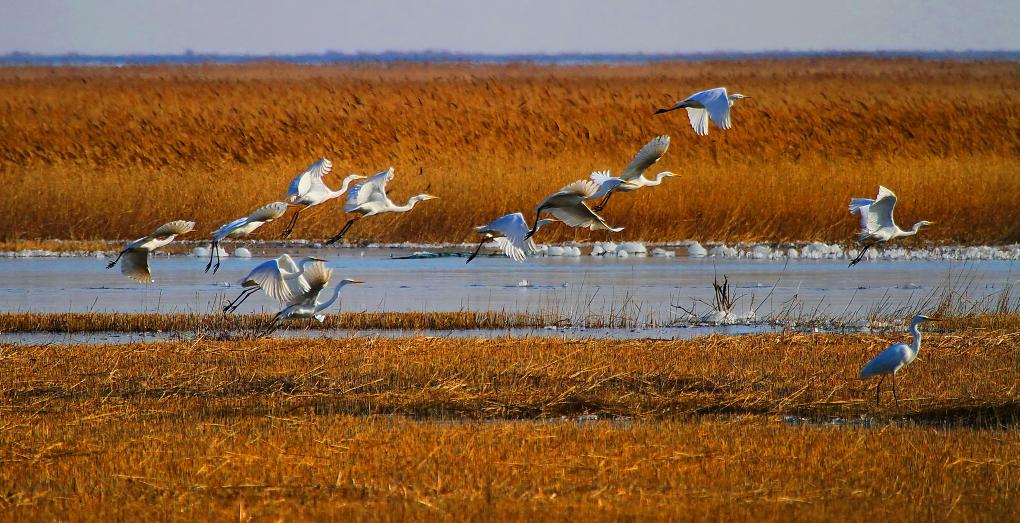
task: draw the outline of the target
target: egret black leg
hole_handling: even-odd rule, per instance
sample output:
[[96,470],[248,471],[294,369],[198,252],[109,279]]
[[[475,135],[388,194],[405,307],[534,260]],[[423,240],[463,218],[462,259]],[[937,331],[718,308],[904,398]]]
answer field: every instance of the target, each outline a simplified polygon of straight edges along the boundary
[[326,242],[325,241],[325,245],[330,245],[337,242],[341,240],[356,220],[357,219],[350,219],[345,225],[338,234],[331,239]]
[[896,406],[899,407],[897,392],[896,387],[895,373],[893,373],[891,378],[892,380],[892,388],[894,395],[894,399],[896,403]]
[[604,208],[615,191],[610,191],[593,209],[594,211],[599,212]]
[[477,247],[471,255],[470,255],[466,261],[466,263],[470,263],[478,254],[483,245],[488,239],[487,237],[483,237],[483,238],[479,243]]
[[525,235],[525,240],[529,239],[537,232],[539,218],[541,213],[544,208],[540,206],[536,211],[535,219],[533,226],[529,232]]
[[273,333],[277,329],[279,320],[278,318],[274,318],[267,326],[265,330],[257,337],[260,338],[268,336]]
[[308,207],[300,207],[294,214],[291,220],[287,226],[282,233],[282,238],[288,238],[293,231],[299,218],[300,213]]
[[253,288],[246,289],[241,292],[237,298],[236,298],[226,306],[223,308],[223,312],[231,312],[235,310],[249,297],[256,292],[260,288],[256,287],[251,287]]
[[216,252],[218,246],[218,242],[214,241],[211,245],[210,250],[210,257],[204,272],[208,273],[211,268],[213,264],[213,259]]
[[122,256],[126,251],[121,251],[115,259],[111,262],[107,264],[106,268],[109,269],[115,266],[116,264]]
[[863,258],[866,252],[871,246],[870,244],[864,246],[856,257],[852,259],[848,266],[848,268],[853,266],[862,261]]
[[884,376],[885,375],[881,376],[879,381],[876,387],[876,405],[877,407],[880,403],[880,389],[881,385],[884,380]]

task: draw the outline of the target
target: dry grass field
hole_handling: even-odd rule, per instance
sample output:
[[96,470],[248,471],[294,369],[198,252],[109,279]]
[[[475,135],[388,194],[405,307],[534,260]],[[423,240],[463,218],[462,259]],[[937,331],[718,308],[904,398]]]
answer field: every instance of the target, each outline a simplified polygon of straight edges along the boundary
[[963,335],[928,335],[919,359],[899,376],[900,406],[886,392],[882,406],[874,406],[871,385],[854,377],[865,361],[900,336],[774,335],[705,338],[673,342],[573,340],[452,340],[439,338],[323,340],[200,341],[110,346],[0,346],[0,418],[0,518],[10,520],[83,519],[293,520],[498,519],[526,520],[601,519],[928,519],[1001,520],[1011,518],[1020,503],[1020,337],[1012,330]]
[[[849,197],[873,195],[881,182],[903,198],[896,215],[905,226],[923,218],[940,222],[924,236],[934,242],[998,243],[1020,241],[1020,69],[1016,62],[921,61],[846,58],[562,67],[522,65],[386,65],[296,66],[271,63],[237,66],[0,69],[0,167],[6,186],[0,197],[0,241],[134,238],[171,219],[197,219],[200,235],[269,201],[281,199],[289,179],[322,155],[335,161],[333,183],[351,171],[369,175],[392,165],[398,172],[391,193],[396,200],[426,190],[441,197],[407,215],[368,220],[351,230],[350,241],[466,241],[474,236],[469,228],[512,210],[531,210],[543,195],[601,168],[619,171],[642,144],[660,133],[673,136],[670,151],[658,166],[681,175],[652,190],[619,196],[605,211],[610,221],[627,228],[618,238],[650,240],[850,240],[856,222],[845,210]],[[754,97],[734,108],[734,130],[695,137],[681,112],[652,117],[653,110],[691,92],[719,84]],[[301,219],[295,237],[326,238],[344,222],[338,202]],[[258,237],[276,238],[284,224],[279,222],[259,230]],[[574,232],[548,229],[546,240],[573,239]]]

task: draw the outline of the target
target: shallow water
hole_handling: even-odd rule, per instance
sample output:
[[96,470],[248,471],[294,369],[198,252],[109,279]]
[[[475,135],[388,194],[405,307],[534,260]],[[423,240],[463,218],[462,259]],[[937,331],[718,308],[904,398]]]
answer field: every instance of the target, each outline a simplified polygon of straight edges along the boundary
[[[271,338],[341,339],[374,337],[399,338],[415,336],[454,338],[495,338],[508,337],[519,338],[630,339],[665,340],[687,339],[712,334],[739,335],[779,331],[777,327],[758,325],[721,325],[711,326],[624,329],[550,328],[423,330],[388,329],[384,330],[319,330],[307,329],[279,330],[272,333]],[[70,333],[54,332],[30,332],[26,333],[0,333],[0,344],[38,345],[63,344],[115,344],[146,343],[173,340],[193,340],[199,337],[195,332],[168,332],[146,333],[111,332]]]
[[[413,253],[410,249],[365,248],[290,250],[294,255],[313,254],[327,258],[340,277],[363,279],[368,283],[343,289],[340,308],[346,311],[415,311],[494,310],[553,313],[569,318],[582,318],[588,314],[612,314],[665,323],[682,317],[675,305],[694,308],[698,316],[710,310],[704,302],[712,302],[712,277],[727,275],[736,295],[742,296],[734,309],[738,315],[748,311],[753,297],[758,319],[781,312],[791,301],[799,304],[802,315],[837,316],[879,309],[890,310],[918,302],[948,281],[975,300],[986,300],[1020,278],[1010,261],[868,261],[848,270],[845,260],[799,260],[783,261],[703,258],[658,258],[538,257],[519,264],[504,257],[480,257],[466,266],[463,258],[391,259]],[[236,282],[253,266],[280,251],[255,248],[256,258],[225,258],[217,275],[203,273],[206,260],[189,256],[154,256],[151,265],[156,284],[139,285],[122,276],[117,268],[106,270],[106,260],[91,258],[56,258],[0,259],[0,311],[64,312],[83,311],[112,312],[216,312],[241,290]],[[249,299],[237,313],[276,312],[281,307],[260,294]]]

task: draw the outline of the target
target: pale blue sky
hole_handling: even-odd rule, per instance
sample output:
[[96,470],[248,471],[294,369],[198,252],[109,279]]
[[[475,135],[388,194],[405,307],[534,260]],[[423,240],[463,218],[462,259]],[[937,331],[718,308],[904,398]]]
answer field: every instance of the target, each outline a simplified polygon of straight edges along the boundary
[[508,0],[497,2],[462,0],[243,0],[4,0],[0,5],[0,53],[19,51],[50,54],[73,52],[99,54],[207,52],[263,54],[440,50],[477,53],[642,52],[688,53],[722,51],[831,50],[1020,50],[1020,0],[849,0],[840,2],[803,0],[743,1],[634,0],[617,2],[576,0]]

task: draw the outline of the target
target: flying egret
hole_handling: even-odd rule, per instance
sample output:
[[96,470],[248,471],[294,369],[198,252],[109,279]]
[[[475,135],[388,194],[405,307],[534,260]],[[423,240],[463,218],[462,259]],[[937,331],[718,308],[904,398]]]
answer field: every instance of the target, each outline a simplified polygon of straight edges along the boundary
[[196,222],[191,221],[177,220],[163,225],[149,235],[128,243],[115,259],[107,265],[107,269],[112,268],[123,256],[125,260],[121,264],[121,273],[141,283],[151,283],[152,280],[148,264],[148,254],[153,251],[168,244],[174,240],[176,236],[187,233],[193,230]]
[[287,202],[293,205],[301,206],[294,214],[291,220],[282,234],[282,238],[287,238],[292,232],[299,218],[300,213],[307,209],[324,203],[332,199],[343,196],[352,182],[358,179],[364,179],[365,176],[353,174],[344,178],[340,190],[334,191],[324,184],[323,177],[331,172],[332,162],[325,158],[323,158],[293,179],[288,188]]
[[334,271],[321,262],[311,262],[303,272],[303,277],[309,287],[307,291],[295,294],[287,303],[286,307],[275,316],[262,335],[267,335],[274,331],[278,324],[282,321],[306,318],[314,318],[321,323],[325,320],[325,315],[321,313],[331,306],[337,299],[342,288],[349,284],[360,284],[364,281],[349,279],[344,279],[337,283],[330,298],[323,300],[321,295],[331,278]]
[[690,122],[693,129],[699,136],[707,136],[709,128],[709,118],[720,129],[728,129],[732,127],[730,113],[734,101],[751,97],[739,93],[727,94],[726,88],[718,87],[695,93],[682,100],[675,103],[672,107],[658,109],[654,114],[659,114],[683,108],[687,109]]
[[527,239],[534,235],[539,225],[539,216],[543,211],[548,212],[568,226],[573,227],[586,227],[592,230],[605,230],[613,232],[623,231],[623,227],[617,228],[610,227],[603,218],[586,205],[585,201],[590,199],[598,190],[598,186],[589,180],[578,180],[564,187],[541,202],[535,211],[536,215],[535,225],[525,237]]
[[895,224],[893,214],[897,199],[896,195],[891,191],[883,186],[879,186],[879,191],[876,199],[857,198],[851,199],[849,206],[850,213],[860,213],[860,229],[858,241],[864,246],[857,256],[849,263],[848,268],[859,263],[868,249],[876,244],[898,238],[916,235],[921,228],[932,225],[936,222],[922,220],[914,224],[910,231],[904,231]]
[[354,213],[358,215],[348,221],[337,235],[324,244],[329,245],[341,240],[356,220],[379,214],[393,212],[408,212],[420,201],[435,199],[438,197],[427,194],[421,194],[410,197],[406,205],[397,205],[389,199],[386,193],[386,184],[394,178],[394,169],[391,167],[385,171],[376,174],[366,180],[355,185],[349,189],[344,207],[345,212]]
[[614,192],[632,192],[641,188],[660,185],[665,177],[676,176],[672,172],[664,171],[657,174],[654,180],[644,177],[643,173],[660,159],[666,152],[670,143],[670,136],[663,135],[655,138],[642,147],[623,171],[619,177],[612,177],[608,171],[591,173],[591,180],[599,185],[599,190],[592,196],[592,200],[602,198],[602,200],[592,209],[597,212],[603,209]]
[[263,225],[277,219],[286,212],[288,204],[284,202],[273,202],[255,210],[250,215],[225,224],[213,232],[213,240],[210,251],[210,259],[204,271],[208,272],[213,265],[213,258],[215,255],[216,263],[213,272],[217,272],[220,265],[220,251],[219,246],[220,242],[226,239],[244,238]]
[[223,312],[230,312],[235,310],[249,297],[261,289],[271,298],[282,303],[288,303],[294,296],[309,291],[309,286],[303,275],[306,264],[314,262],[325,262],[325,259],[316,257],[304,257],[297,263],[286,253],[277,258],[263,262],[252,269],[245,277],[240,280],[243,289],[240,295],[223,308]]
[[877,375],[882,375],[876,389],[876,405],[879,404],[881,384],[887,374],[892,375],[892,388],[897,406],[898,402],[895,381],[895,375],[900,369],[914,361],[919,351],[921,339],[920,324],[925,321],[939,321],[938,319],[923,315],[918,315],[913,318],[909,330],[913,338],[912,344],[900,343],[895,344],[881,352],[865,365],[860,374],[860,378],[867,378]]
[[[470,263],[478,254],[485,242],[491,240],[495,241],[497,245],[507,256],[516,261],[523,262],[528,254],[533,254],[538,250],[532,238],[525,238],[530,229],[522,213],[515,212],[496,219],[483,226],[474,227],[483,236],[476,249],[468,258],[466,263]],[[536,231],[544,225],[560,220],[549,218],[539,220],[535,227]]]

